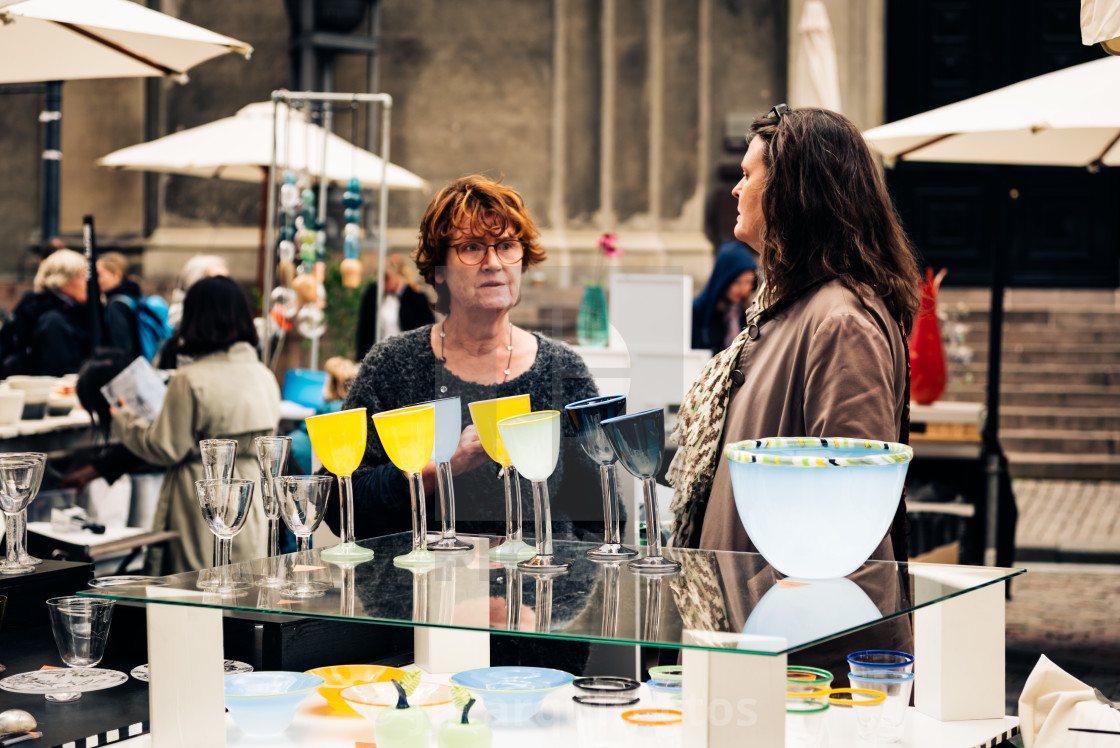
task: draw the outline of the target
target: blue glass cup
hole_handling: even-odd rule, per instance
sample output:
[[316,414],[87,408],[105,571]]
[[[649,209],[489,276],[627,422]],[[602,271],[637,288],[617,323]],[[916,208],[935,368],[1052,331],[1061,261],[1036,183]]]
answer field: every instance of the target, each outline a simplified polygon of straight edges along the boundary
[[625,395],[593,397],[568,404],[564,409],[569,419],[575,427],[580,444],[584,451],[599,467],[604,513],[604,543],[586,552],[587,557],[595,561],[617,561],[638,556],[637,551],[621,544],[620,520],[618,508],[616,455],[601,427],[601,421],[623,415],[626,407]]
[[601,421],[601,426],[620,463],[629,473],[642,480],[646,519],[647,555],[643,558],[628,562],[628,566],[633,572],[651,574],[671,574],[680,571],[680,564],[662,557],[659,515],[656,494],[655,478],[660,468],[664,452],[664,409],[656,408],[629,415],[625,415]]

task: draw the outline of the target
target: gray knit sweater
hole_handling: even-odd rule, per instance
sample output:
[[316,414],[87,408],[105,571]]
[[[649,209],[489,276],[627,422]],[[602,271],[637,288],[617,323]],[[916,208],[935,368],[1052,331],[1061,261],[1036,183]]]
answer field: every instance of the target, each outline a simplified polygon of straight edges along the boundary
[[[369,415],[434,399],[457,396],[461,399],[462,429],[471,423],[468,404],[475,401],[529,393],[532,410],[562,410],[565,404],[599,394],[585,363],[568,345],[537,335],[537,356],[529,371],[507,382],[487,386],[462,380],[445,369],[430,347],[431,324],[391,338],[370,348],[342,408],[365,407]],[[602,504],[597,468],[582,452],[569,419],[563,415],[560,459],[548,483],[551,499],[554,537],[591,541],[602,534]],[[355,500],[355,535],[357,539],[411,531],[409,487],[404,474],[388,461],[371,422],[363,462],[353,477]],[[461,533],[503,535],[505,518],[503,481],[497,477],[498,465],[490,461],[473,470],[454,477],[457,531]],[[521,478],[523,528],[528,538],[535,533],[531,484]],[[438,496],[427,496],[428,529],[439,531]],[[337,533],[339,521],[339,501],[331,500],[325,520]]]

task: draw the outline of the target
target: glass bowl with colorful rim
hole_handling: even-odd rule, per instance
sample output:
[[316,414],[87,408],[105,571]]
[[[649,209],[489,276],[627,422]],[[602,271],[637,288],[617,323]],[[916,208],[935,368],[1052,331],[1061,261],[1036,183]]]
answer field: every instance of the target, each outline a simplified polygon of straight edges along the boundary
[[451,676],[451,682],[467,689],[473,694],[480,696],[486,711],[498,722],[510,725],[526,723],[536,715],[548,695],[572,683],[575,676],[563,671],[546,668],[519,666],[503,666],[475,669],[461,672]]
[[319,694],[325,698],[331,710],[338,713],[352,715],[357,714],[340,695],[343,690],[353,686],[371,683],[387,682],[393,679],[400,679],[406,672],[398,668],[365,664],[352,664],[321,667],[312,669],[305,672],[324,678],[324,683],[318,690]]
[[225,704],[236,725],[245,733],[256,736],[278,735],[288,727],[296,715],[297,708],[302,701],[313,694],[324,681],[321,677],[306,673],[289,671],[258,671],[225,675],[224,680]]
[[809,580],[828,579],[848,576],[864,563],[885,536],[895,516],[913,449],[900,443],[841,437],[809,438],[774,438],[736,442],[725,447],[736,509],[747,533],[767,562],[786,577]]
[[679,687],[683,679],[683,667],[679,665],[660,665],[649,668],[650,680],[660,684],[675,684]]

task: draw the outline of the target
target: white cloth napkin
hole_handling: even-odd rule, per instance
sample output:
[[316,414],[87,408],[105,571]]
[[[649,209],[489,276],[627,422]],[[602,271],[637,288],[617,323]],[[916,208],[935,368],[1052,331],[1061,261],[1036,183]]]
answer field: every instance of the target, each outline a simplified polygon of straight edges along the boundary
[[1120,713],[1100,692],[1067,673],[1043,655],[1035,666],[1027,680],[1019,700],[1020,727],[1024,748],[1120,748],[1120,735],[1071,732],[1070,727],[1104,730],[1120,731]]

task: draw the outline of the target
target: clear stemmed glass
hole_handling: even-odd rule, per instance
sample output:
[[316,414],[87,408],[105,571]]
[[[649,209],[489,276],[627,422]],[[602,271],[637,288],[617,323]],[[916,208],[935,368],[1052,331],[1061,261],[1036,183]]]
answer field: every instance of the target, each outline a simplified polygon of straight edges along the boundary
[[506,536],[502,543],[488,551],[490,560],[501,562],[509,561],[514,562],[528,558],[535,554],[535,549],[522,541],[521,491],[516,469],[512,463],[497,427],[498,420],[529,413],[531,409],[529,394],[472,402],[468,406],[481,443],[488,456],[501,466],[500,474],[504,480],[506,507]]
[[[227,482],[233,478],[238,442],[232,439],[206,439],[199,442],[204,478],[214,480],[223,480]],[[199,579],[199,587],[209,588],[217,586],[219,582],[217,573],[203,573]],[[216,570],[221,564],[219,553],[219,545],[215,542],[212,558],[212,567]]]
[[283,578],[278,573],[279,564],[275,559],[279,554],[279,534],[280,514],[278,488],[278,479],[282,474],[290,452],[292,439],[286,436],[264,436],[253,439],[261,475],[261,495],[267,520],[268,534],[268,551],[265,565],[265,575],[261,580],[262,586],[277,586],[283,583]]
[[435,555],[426,548],[426,499],[421,474],[422,468],[431,460],[435,439],[435,408],[431,405],[416,405],[379,413],[372,416],[376,431],[387,456],[394,465],[408,475],[412,513],[412,550],[408,553],[394,558],[394,565],[409,567],[434,566],[438,561]]
[[585,552],[594,561],[616,561],[637,556],[639,552],[621,544],[619,505],[617,491],[617,458],[600,425],[602,420],[616,417],[625,413],[626,403],[625,395],[593,397],[566,405],[564,410],[576,428],[581,446],[587,455],[599,466],[604,512],[604,543]]
[[199,442],[204,474],[206,479],[231,481],[233,476],[238,441],[231,439],[207,439]]
[[527,571],[542,573],[565,573],[570,567],[569,563],[559,561],[553,556],[550,500],[547,481],[555,469],[558,460],[560,441],[560,412],[553,410],[533,412],[500,420],[497,426],[510,457],[520,473],[529,478],[532,483],[534,500],[536,552],[532,558],[519,562],[518,566]]
[[663,557],[661,548],[660,529],[655,480],[663,458],[664,448],[664,411],[661,407],[637,413],[603,420],[601,426],[622,466],[633,475],[643,481],[643,493],[646,518],[647,557],[628,562],[628,567],[636,573],[667,574],[679,572],[681,565]]
[[35,566],[43,563],[42,559],[30,555],[27,551],[28,539],[27,512],[26,508],[17,516],[17,531],[20,533],[22,540],[19,552],[19,561],[21,565],[28,565]]
[[342,540],[340,544],[323,550],[320,555],[325,561],[360,562],[373,558],[373,551],[356,545],[354,535],[352,474],[360,465],[365,453],[368,427],[365,408],[357,408],[307,418],[305,422],[313,449],[326,469],[338,477],[341,504],[340,525]]
[[445,552],[471,550],[474,546],[457,538],[455,524],[455,502],[453,480],[450,461],[458,446],[462,428],[462,417],[460,400],[457,396],[422,403],[418,405],[431,405],[435,410],[435,440],[431,459],[436,463],[437,479],[441,513],[441,538],[427,545],[430,550]]
[[[47,603],[53,634],[60,657],[68,667],[80,669],[95,668],[102,659],[114,608],[114,601],[110,600],[66,596],[48,599]],[[81,697],[81,692],[45,693],[46,701],[59,702],[75,701]]]
[[0,574],[18,574],[32,571],[34,566],[21,560],[23,545],[23,533],[19,526],[19,520],[37,494],[41,483],[46,462],[46,454],[26,452],[0,455],[0,507],[5,517],[6,558],[0,564]]
[[251,505],[255,481],[244,479],[225,480],[219,479],[204,479],[195,481],[196,496],[206,523],[216,538],[219,560],[219,578],[218,589],[222,591],[232,591],[246,589],[250,586],[247,581],[233,578],[230,572],[233,537],[244,527]]
[[[305,566],[315,566],[307,562],[310,548],[310,537],[323,519],[333,478],[328,475],[299,475],[295,476],[282,476],[277,479],[280,513],[285,523],[297,539],[297,553],[295,557]],[[329,584],[311,579],[310,569],[303,569],[308,572],[302,582],[296,582],[284,588],[284,594],[299,597],[321,596]]]

